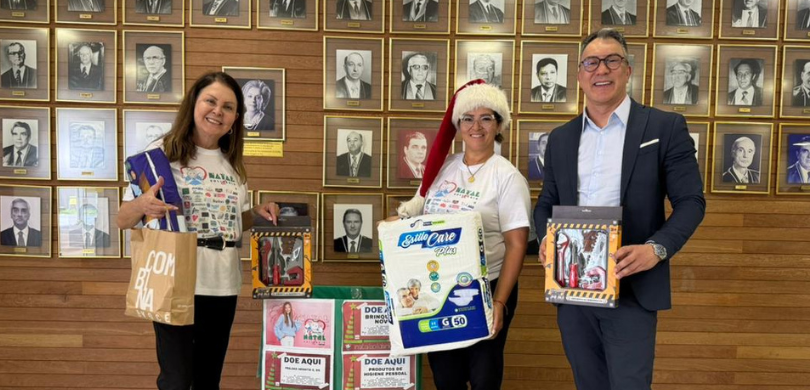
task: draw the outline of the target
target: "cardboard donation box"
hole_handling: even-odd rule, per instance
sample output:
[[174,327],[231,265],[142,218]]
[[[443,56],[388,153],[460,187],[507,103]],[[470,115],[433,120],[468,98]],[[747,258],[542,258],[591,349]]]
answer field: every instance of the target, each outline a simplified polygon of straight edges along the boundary
[[307,217],[279,217],[277,226],[267,221],[258,221],[251,231],[251,258],[253,282],[253,298],[258,299],[281,297],[310,297],[312,293],[311,273],[312,237],[311,219]]
[[615,277],[616,262],[613,256],[621,244],[621,219],[622,209],[618,207],[595,207],[555,206],[552,215],[547,224],[546,240],[545,293],[546,301],[553,303],[581,305],[614,308],[618,306],[619,284]]
[[385,300],[389,310],[389,335],[391,343],[391,356],[399,356],[427,352],[463,348],[491,336],[493,331],[492,299],[487,273],[481,218],[477,212],[463,212],[455,214],[425,215],[415,218],[379,224],[379,230],[382,271]]

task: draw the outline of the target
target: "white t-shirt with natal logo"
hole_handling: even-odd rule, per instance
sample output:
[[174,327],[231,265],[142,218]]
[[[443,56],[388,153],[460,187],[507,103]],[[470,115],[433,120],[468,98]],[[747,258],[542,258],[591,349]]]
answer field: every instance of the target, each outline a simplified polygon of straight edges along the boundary
[[[448,157],[432,185],[426,195],[424,214],[455,213],[461,211],[477,211],[481,215],[484,232],[484,240],[489,280],[498,278],[504,260],[505,246],[503,232],[523,227],[529,227],[529,211],[531,204],[527,181],[509,161],[496,153],[484,163],[468,167],[462,161],[463,154],[457,154]],[[474,181],[469,183],[470,171],[474,174]]]

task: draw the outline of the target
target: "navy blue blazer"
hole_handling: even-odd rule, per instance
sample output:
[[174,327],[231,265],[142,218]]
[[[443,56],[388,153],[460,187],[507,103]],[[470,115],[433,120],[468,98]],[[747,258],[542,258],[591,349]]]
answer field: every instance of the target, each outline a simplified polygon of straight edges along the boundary
[[[705,212],[702,181],[695,155],[695,147],[682,115],[663,111],[641,105],[632,100],[625,138],[622,165],[620,203],[623,208],[622,245],[642,244],[651,239],[667,248],[668,259],[680,250],[701,222]],[[544,161],[544,186],[534,210],[534,225],[544,230],[553,205],[578,205],[577,181],[578,155],[583,119],[581,115],[550,133]],[[651,269],[622,279],[621,285],[630,284],[641,306],[648,310],[663,310],[671,308],[670,275],[669,261],[662,261]],[[673,211],[669,219],[665,219],[665,196],[671,201]]]

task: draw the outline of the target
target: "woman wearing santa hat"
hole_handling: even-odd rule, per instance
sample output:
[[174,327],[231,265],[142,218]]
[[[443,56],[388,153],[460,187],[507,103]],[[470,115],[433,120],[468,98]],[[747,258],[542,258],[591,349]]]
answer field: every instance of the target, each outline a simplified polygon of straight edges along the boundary
[[[495,336],[466,348],[448,351],[430,352],[428,356],[437,390],[468,389],[468,382],[472,389],[499,389],[503,376],[503,355],[507,333],[517,304],[518,280],[525,254],[529,229],[530,198],[527,181],[507,159],[495,154],[495,143],[503,140],[502,132],[508,128],[510,121],[510,110],[505,94],[500,89],[481,80],[474,80],[459,89],[451,101],[427,161],[422,183],[416,196],[398,208],[400,217],[411,217],[423,214],[437,214],[471,210],[479,212],[483,223],[488,273],[493,293]],[[465,152],[447,156],[456,132],[461,131]]]

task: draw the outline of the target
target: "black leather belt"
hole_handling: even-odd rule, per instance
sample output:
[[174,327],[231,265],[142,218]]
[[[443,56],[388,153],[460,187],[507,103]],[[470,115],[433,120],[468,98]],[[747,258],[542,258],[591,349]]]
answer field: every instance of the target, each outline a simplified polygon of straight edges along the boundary
[[239,243],[236,241],[225,241],[221,236],[206,238],[197,238],[197,247],[205,247],[210,249],[219,250],[223,250],[227,247],[236,247]]

